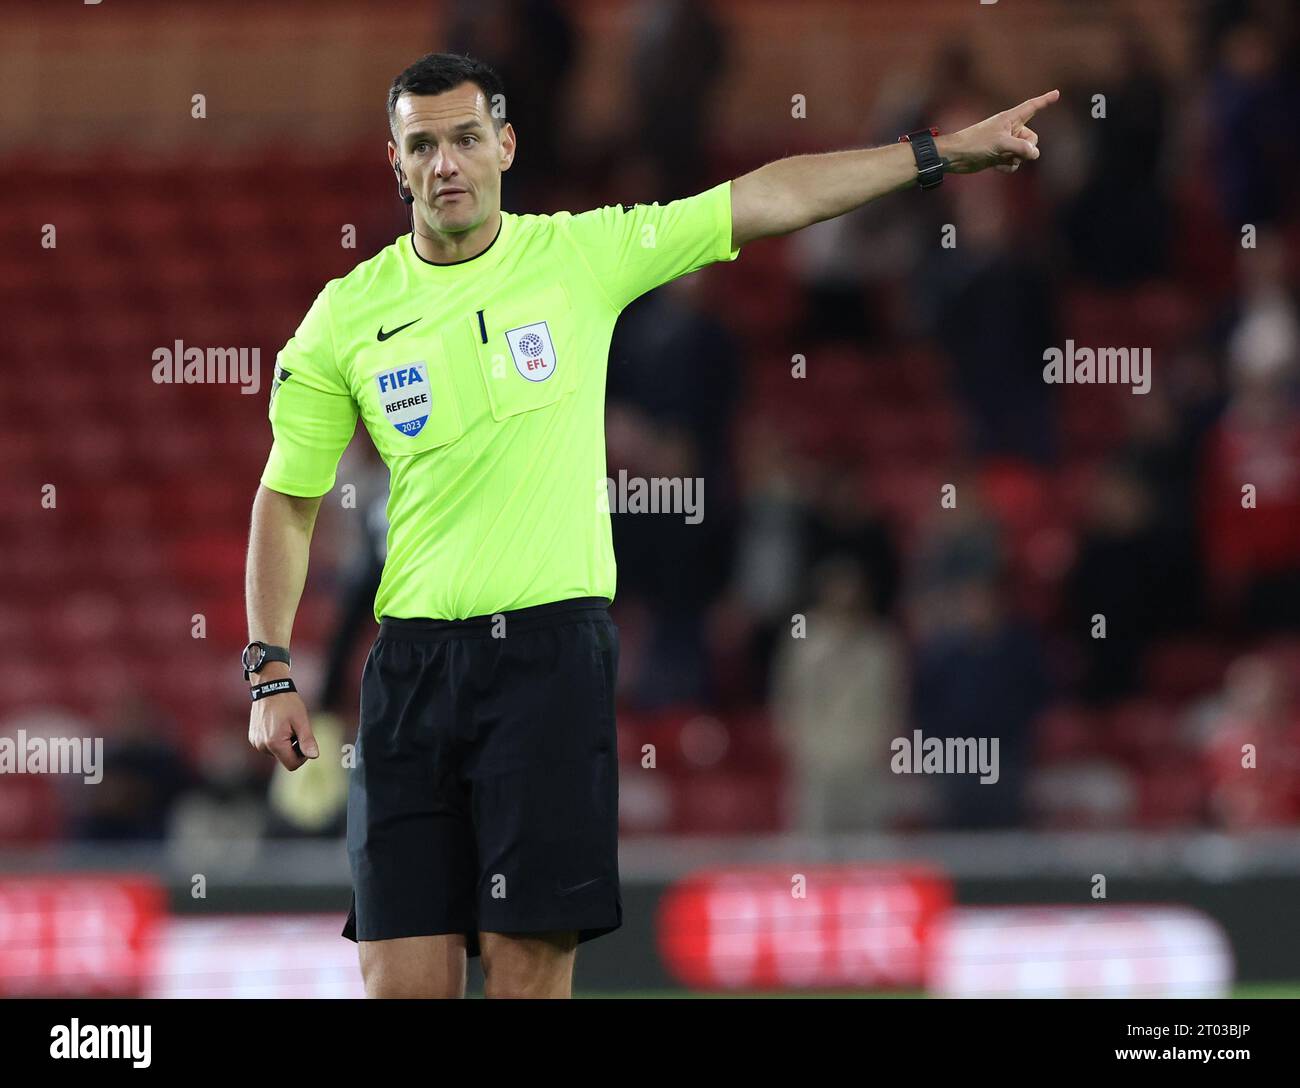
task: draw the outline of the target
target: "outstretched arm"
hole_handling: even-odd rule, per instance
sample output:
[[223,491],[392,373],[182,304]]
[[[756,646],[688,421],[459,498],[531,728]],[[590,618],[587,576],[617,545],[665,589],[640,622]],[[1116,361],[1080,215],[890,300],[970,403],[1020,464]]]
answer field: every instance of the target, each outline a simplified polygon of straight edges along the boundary
[[[809,225],[844,214],[883,195],[915,184],[918,169],[910,146],[900,143],[884,147],[798,156],[774,161],[731,182],[733,249],[756,239],[789,233]],[[936,137],[937,151],[951,162],[947,173],[973,173],[992,166],[1011,173],[1024,161],[1039,158],[1038,137],[1027,124],[1037,111],[1058,100],[1059,91],[1053,90],[950,135]]]

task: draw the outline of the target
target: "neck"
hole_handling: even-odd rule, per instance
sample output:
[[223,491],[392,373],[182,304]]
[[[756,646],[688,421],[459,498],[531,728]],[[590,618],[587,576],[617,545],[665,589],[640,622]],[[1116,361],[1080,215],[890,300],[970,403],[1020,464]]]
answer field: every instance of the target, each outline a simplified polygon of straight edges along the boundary
[[453,233],[428,233],[429,227],[417,218],[414,231],[414,244],[417,254],[427,261],[439,264],[448,264],[469,259],[483,253],[496,238],[501,222],[500,211],[496,210],[477,227],[468,231]]

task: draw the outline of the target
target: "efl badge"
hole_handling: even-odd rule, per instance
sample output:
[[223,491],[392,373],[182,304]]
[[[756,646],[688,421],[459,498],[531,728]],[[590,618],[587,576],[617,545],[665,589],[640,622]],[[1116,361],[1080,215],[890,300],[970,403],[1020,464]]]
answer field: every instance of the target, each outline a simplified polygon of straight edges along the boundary
[[505,333],[517,371],[529,381],[538,382],[548,379],[555,372],[556,362],[554,348],[547,324],[543,321],[510,330]]
[[413,437],[419,434],[427,422],[431,405],[431,396],[426,365],[424,361],[418,361],[380,372],[375,378],[378,388],[380,405],[388,421],[404,436]]

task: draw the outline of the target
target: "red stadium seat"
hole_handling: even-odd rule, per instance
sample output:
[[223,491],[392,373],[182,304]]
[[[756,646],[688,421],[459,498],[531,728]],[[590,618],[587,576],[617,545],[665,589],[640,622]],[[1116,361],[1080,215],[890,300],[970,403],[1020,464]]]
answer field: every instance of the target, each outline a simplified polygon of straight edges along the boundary
[[1146,699],[1134,699],[1122,703],[1110,713],[1105,732],[1105,750],[1132,766],[1146,768],[1169,759],[1186,746],[1181,736],[1179,715],[1173,706]]
[[777,775],[763,772],[714,771],[679,776],[674,779],[675,808],[672,831],[679,834],[744,834],[777,832],[784,829],[786,818],[781,780]]
[[1172,828],[1194,826],[1203,822],[1208,813],[1207,797],[1209,792],[1199,759],[1185,754],[1174,754],[1171,758],[1155,763],[1144,771],[1139,780],[1139,806],[1138,819],[1145,828]]
[[1209,693],[1220,686],[1228,666],[1237,652],[1217,641],[1193,638],[1181,638],[1160,642],[1149,651],[1144,662],[1145,685],[1156,698],[1172,701],[1183,701]]

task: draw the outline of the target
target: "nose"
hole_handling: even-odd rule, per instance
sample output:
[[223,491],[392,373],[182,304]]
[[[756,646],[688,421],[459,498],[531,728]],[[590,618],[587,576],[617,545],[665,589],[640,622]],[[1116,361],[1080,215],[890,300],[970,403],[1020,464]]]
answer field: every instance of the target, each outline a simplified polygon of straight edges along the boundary
[[458,173],[458,168],[454,160],[448,152],[440,150],[434,168],[435,176],[441,179],[445,179],[453,176]]

